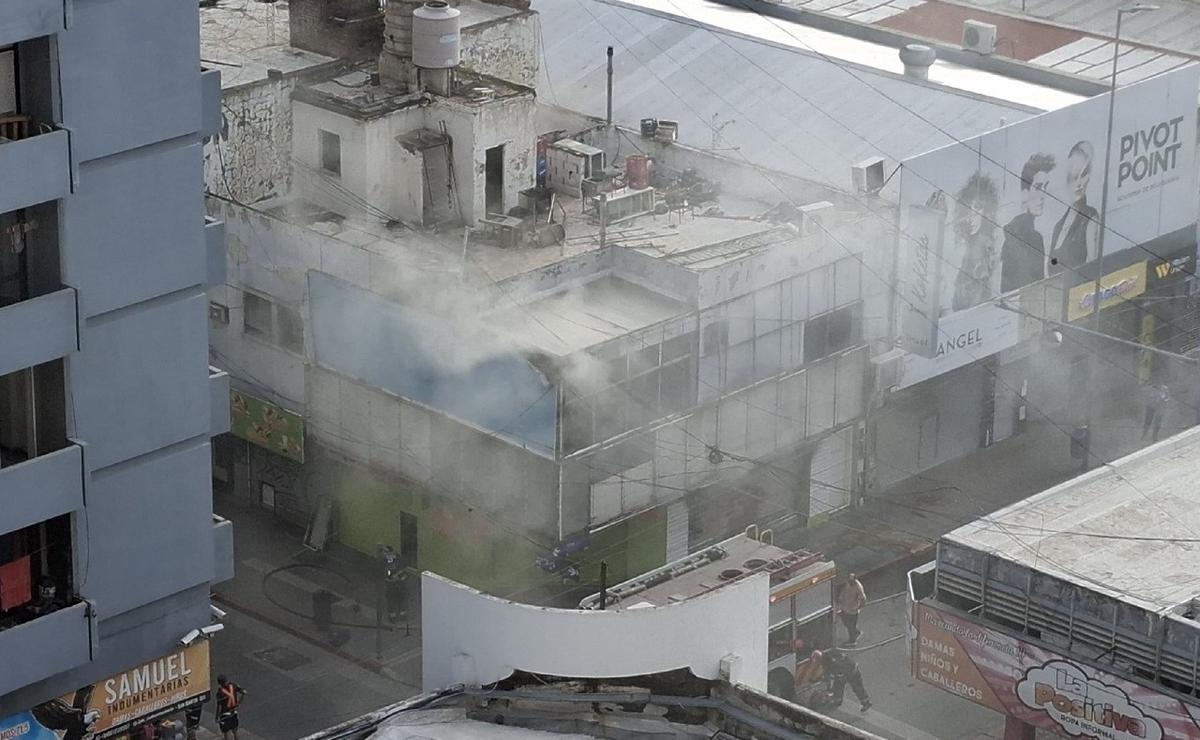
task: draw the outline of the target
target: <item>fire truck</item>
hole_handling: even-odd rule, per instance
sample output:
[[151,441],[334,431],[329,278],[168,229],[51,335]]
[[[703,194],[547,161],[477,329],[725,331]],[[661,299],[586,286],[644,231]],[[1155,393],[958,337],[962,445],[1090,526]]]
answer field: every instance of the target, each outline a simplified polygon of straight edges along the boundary
[[[836,567],[821,554],[802,550],[792,551],[774,545],[771,531],[751,525],[745,532],[606,589],[607,608],[637,608],[666,605],[697,597],[754,574],[768,573],[770,581],[770,617],[768,639],[768,691],[784,699],[806,703],[803,694],[813,688],[808,685],[797,686],[795,675],[807,673],[801,669],[812,650],[832,646],[834,637],[833,587]],[[599,609],[601,594],[596,592],[579,602],[582,609]]]

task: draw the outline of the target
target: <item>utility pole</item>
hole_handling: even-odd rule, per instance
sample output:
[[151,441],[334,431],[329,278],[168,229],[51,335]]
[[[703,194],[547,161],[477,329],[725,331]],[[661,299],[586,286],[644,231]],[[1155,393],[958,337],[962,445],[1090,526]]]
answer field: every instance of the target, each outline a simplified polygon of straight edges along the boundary
[[[1097,240],[1097,257],[1092,297],[1092,317],[1093,331],[1097,334],[1102,334],[1100,316],[1102,297],[1103,264],[1110,176],[1112,137],[1117,89],[1117,73],[1122,19],[1124,15],[1159,10],[1158,6],[1139,4],[1130,7],[1118,9],[1114,42],[1106,134],[1104,142],[1105,149],[1102,191]],[[1083,440],[1082,471],[1088,470],[1090,462],[1091,425],[1094,401],[1086,400],[1087,410],[1082,433]],[[1097,359],[1094,354],[1089,357],[1089,388],[1092,393],[1096,391]]]

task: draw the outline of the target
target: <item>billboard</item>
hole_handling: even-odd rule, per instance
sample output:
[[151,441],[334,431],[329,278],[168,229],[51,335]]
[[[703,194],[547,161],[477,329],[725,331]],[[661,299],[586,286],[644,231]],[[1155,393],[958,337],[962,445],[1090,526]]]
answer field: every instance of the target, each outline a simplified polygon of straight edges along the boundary
[[[941,214],[944,235],[936,280],[924,279],[938,287],[935,311],[938,321],[1038,281],[1066,273],[1069,288],[1084,281],[1085,266],[1092,265],[1098,256],[1099,221],[1109,95],[1101,95],[903,161],[900,192],[901,295],[917,290],[910,283],[930,254],[920,246],[931,232],[926,213],[931,209]],[[1193,65],[1121,88],[1116,96],[1104,254],[1106,258],[1164,236],[1195,245],[1196,205],[1195,201],[1196,91],[1200,84],[1200,65]],[[1174,252],[1181,244],[1161,247],[1163,252]]]
[[1106,738],[1113,740],[1184,740],[1200,737],[1200,707],[1191,706],[1167,694],[1117,676],[979,624],[963,616],[920,602],[913,604],[911,635],[911,669],[915,678],[973,702],[1013,717],[1034,726],[1073,737]]
[[123,734],[133,725],[167,715],[206,700],[210,689],[209,643],[199,642],[121,673],[106,680],[41,704],[28,711],[0,720],[0,740],[101,740]]
[[300,463],[304,463],[304,419],[299,415],[288,411],[276,405],[237,390],[230,390],[231,431],[233,435],[258,445],[270,451]]

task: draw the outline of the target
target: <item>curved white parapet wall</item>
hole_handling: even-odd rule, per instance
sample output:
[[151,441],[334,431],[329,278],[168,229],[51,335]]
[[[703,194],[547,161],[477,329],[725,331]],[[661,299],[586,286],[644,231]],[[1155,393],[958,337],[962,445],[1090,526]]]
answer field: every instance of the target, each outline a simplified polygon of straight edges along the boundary
[[[766,691],[769,606],[769,577],[763,573],[720,587],[709,594],[668,606],[606,611],[569,610],[532,606],[490,596],[426,571],[422,577],[422,638],[424,691],[432,691],[455,684],[484,685],[503,679],[518,670],[559,676],[605,678],[639,675],[685,668],[705,679],[725,678],[758,690]],[[728,675],[722,676],[722,662],[727,666]]]

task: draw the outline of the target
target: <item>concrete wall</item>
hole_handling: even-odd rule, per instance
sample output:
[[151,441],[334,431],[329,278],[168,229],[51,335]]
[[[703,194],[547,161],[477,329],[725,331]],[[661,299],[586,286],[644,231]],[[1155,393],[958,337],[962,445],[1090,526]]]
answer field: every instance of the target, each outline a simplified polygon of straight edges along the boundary
[[458,683],[477,686],[499,681],[517,670],[554,675],[605,678],[647,674],[686,667],[702,679],[722,678],[721,662],[730,658],[733,669],[727,680],[765,691],[766,683],[769,578],[759,575],[746,578],[696,598],[668,606],[616,611],[581,611],[535,607],[489,596],[428,572],[422,575],[422,676],[424,690],[432,691]]
[[509,523],[515,528],[556,541],[558,533],[557,467],[552,461],[446,415],[314,365],[308,369],[309,435],[326,448],[380,473],[412,482],[433,495],[476,508]]
[[[394,218],[419,221],[415,212],[424,181],[420,158],[410,155],[394,138],[420,128],[438,133],[443,122],[452,140],[454,181],[464,221],[469,224],[483,218],[486,204],[485,179],[486,149],[504,145],[504,211],[517,205],[519,192],[535,184],[535,133],[533,97],[531,93],[481,103],[455,98],[437,98],[432,106],[400,109],[385,117],[365,121],[298,101],[294,103],[294,157],[305,171],[296,171],[300,193],[307,199],[341,213],[365,209],[356,197]],[[341,136],[341,176],[320,171],[319,129]],[[353,194],[348,197],[331,186],[331,182]]]
[[[379,0],[292,0],[289,4],[290,45],[332,57],[358,61],[373,59],[380,53],[383,41],[383,18],[379,11]],[[340,22],[334,19],[343,19],[356,22]]]
[[462,30],[462,65],[475,71],[532,88],[536,83],[540,65],[540,21],[536,12],[526,11],[494,21],[473,25]]
[[445,98],[427,112],[430,128],[436,129],[436,121],[444,119],[454,143],[454,167],[456,183],[462,199],[463,218],[468,223],[474,223],[485,216],[485,165],[486,149],[504,144],[504,168],[503,211],[517,205],[519,192],[534,185],[536,173],[536,138],[533,94],[528,93],[480,104]]
[[[79,291],[79,349],[64,357],[67,432],[86,444],[86,516],[77,517],[71,548],[79,577],[71,589],[93,602],[97,623],[90,661],[0,697],[1,717],[171,652],[181,635],[209,620],[209,588],[214,572],[209,453],[210,415],[205,288],[207,278],[200,145],[201,110],[198,11],[193,5],[146,0],[78,0],[70,29],[59,32],[48,53],[56,53],[60,80],[34,97],[60,100],[61,122],[71,133],[75,191],[60,200],[57,242],[63,281]],[[17,339],[0,337],[7,346]]]
[[290,189],[293,127],[290,95],[296,84],[295,76],[285,76],[223,91],[222,128],[219,136],[206,143],[204,149],[205,183],[207,191],[247,203],[286,192]]

